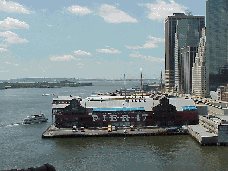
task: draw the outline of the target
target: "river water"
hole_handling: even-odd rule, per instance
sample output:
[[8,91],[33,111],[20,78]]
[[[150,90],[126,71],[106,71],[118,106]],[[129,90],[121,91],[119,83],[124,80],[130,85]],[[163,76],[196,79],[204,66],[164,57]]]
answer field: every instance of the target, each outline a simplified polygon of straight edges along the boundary
[[[54,165],[57,171],[84,170],[119,170],[133,171],[144,170],[153,170],[157,171],[168,170],[208,170],[206,171],[215,170],[228,170],[228,147],[202,147],[188,135],[174,136],[129,137],[111,137],[83,138],[61,139],[42,139],[41,135],[51,124],[51,110],[52,94],[63,95],[78,95],[85,97],[97,91],[114,91],[123,87],[123,82],[103,82],[105,81],[101,82],[93,82],[94,86],[90,87],[61,88],[41,89],[36,88],[20,89],[9,89],[0,91],[0,143],[1,147],[0,152],[0,170],[13,169],[18,169],[41,166],[42,164],[47,163]],[[28,125],[21,125],[16,123],[21,122],[21,118],[25,118],[26,116],[36,114],[41,112],[46,114],[49,119],[47,123]],[[137,85],[139,86],[139,82],[127,82],[127,88]],[[42,94],[50,94],[50,96],[42,96]]]

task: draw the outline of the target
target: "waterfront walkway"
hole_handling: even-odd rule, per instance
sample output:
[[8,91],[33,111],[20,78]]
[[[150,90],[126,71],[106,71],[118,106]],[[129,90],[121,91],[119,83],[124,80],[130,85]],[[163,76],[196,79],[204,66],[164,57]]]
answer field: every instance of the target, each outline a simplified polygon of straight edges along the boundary
[[138,129],[132,130],[129,128],[119,129],[115,131],[108,132],[108,130],[106,129],[87,129],[75,131],[69,128],[61,128],[59,129],[55,127],[52,125],[42,134],[42,138],[61,138],[80,137],[99,137],[124,136],[146,136],[165,135],[173,135],[188,134],[183,132],[177,131],[166,131],[168,130],[163,128],[149,129]]

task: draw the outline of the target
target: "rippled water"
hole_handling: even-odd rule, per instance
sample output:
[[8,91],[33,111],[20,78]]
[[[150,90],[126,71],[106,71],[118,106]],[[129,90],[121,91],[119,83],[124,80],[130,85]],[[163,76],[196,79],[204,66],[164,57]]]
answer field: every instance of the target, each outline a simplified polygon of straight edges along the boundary
[[[68,95],[78,95],[85,97],[96,91],[114,91],[124,86],[122,82],[94,82],[94,87],[88,87],[65,88],[53,89],[9,89],[0,91],[0,142],[1,146],[0,155],[0,170],[7,169],[19,169],[31,167],[38,167],[45,163],[53,164],[58,171],[67,170],[151,170],[157,170],[155,171],[165,170],[228,170],[228,147],[200,147],[189,135],[175,136],[162,136],[140,137],[111,137],[83,138],[61,139],[42,139],[41,135],[51,123],[51,108],[52,96],[40,96],[45,93],[49,94]],[[47,123],[28,125],[20,125],[21,118],[34,114],[44,112],[49,119]],[[132,86],[140,83],[134,82],[128,82],[128,87]]]

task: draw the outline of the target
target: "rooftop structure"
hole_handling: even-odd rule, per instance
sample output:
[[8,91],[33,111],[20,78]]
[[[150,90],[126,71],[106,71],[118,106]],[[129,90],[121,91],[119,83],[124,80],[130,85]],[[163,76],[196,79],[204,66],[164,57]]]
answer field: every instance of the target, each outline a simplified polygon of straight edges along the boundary
[[224,101],[228,102],[228,83],[227,86],[219,86],[217,90],[218,96],[218,100]]

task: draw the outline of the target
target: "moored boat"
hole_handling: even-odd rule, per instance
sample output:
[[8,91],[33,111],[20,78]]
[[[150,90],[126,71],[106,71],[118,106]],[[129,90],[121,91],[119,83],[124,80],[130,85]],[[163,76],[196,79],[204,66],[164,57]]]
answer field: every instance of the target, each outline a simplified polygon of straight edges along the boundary
[[42,94],[42,96],[49,96],[51,94]]
[[46,117],[45,116],[43,113],[40,114],[28,116],[23,120],[23,124],[29,124],[38,123],[47,122],[48,118]]

